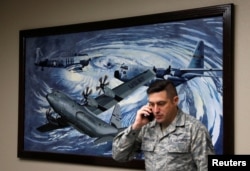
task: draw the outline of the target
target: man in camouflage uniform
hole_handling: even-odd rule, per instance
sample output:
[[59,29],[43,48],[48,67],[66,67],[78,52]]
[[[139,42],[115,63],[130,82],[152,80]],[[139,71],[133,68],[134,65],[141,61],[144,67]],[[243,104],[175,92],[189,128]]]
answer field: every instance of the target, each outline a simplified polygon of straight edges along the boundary
[[[125,162],[133,159],[136,153],[140,150],[144,151],[145,161],[145,167],[147,171],[192,171],[196,170],[203,171],[207,170],[208,154],[214,154],[214,148],[212,144],[210,136],[205,126],[199,121],[190,115],[183,113],[178,107],[178,97],[176,89],[173,83],[167,80],[162,80],[160,81],[156,81],[152,84],[150,86],[147,91],[148,97],[148,104],[137,111],[136,118],[134,123],[114,138],[112,151],[114,159],[121,162]],[[150,121],[149,116],[154,115],[153,121]]]

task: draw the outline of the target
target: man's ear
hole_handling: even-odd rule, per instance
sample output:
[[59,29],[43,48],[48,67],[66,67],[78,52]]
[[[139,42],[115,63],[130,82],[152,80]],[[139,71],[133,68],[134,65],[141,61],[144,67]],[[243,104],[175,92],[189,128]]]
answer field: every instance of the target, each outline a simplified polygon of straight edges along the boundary
[[178,104],[179,98],[178,96],[174,96],[173,101],[175,104]]

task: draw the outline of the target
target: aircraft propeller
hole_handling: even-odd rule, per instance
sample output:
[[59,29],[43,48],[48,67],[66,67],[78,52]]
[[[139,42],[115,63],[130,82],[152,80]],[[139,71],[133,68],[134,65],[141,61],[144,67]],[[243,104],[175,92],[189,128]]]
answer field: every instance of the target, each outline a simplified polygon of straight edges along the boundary
[[87,103],[88,101],[88,96],[92,93],[92,89],[88,88],[90,87],[88,85],[85,90],[82,92],[82,96],[84,97],[84,103]]
[[172,74],[173,76],[172,71],[175,71],[175,68],[172,68],[170,64],[168,68],[156,68],[154,65],[153,70],[155,73],[157,78],[165,79],[164,78],[164,76],[168,75],[172,76]]
[[171,65],[168,65],[170,66],[166,69],[165,73],[166,71],[166,75],[172,75],[171,71],[172,71]]
[[103,77],[100,77],[99,79],[100,85],[96,87],[96,90],[99,90],[99,94],[103,91],[104,92],[105,85],[106,86],[110,83],[108,82],[107,81],[108,76],[106,74],[103,79]]

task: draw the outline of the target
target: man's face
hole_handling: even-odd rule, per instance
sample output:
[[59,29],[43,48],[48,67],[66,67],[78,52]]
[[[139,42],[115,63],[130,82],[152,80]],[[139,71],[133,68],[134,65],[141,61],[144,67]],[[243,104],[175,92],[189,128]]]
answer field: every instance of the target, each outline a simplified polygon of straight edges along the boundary
[[148,102],[150,107],[151,108],[155,118],[156,122],[163,124],[169,125],[173,120],[175,117],[177,113],[178,97],[176,96],[171,99],[168,96],[166,90],[158,92],[150,94],[149,94],[148,98]]

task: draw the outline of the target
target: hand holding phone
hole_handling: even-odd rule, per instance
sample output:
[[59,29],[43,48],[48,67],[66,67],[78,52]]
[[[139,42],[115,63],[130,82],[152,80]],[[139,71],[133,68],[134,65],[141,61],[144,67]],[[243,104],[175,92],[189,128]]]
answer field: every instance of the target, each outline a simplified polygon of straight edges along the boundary
[[154,116],[153,113],[149,113],[149,115],[145,115],[143,116],[149,120],[149,121],[153,121],[154,120]]
[[153,114],[151,109],[148,105],[144,105],[146,106],[141,107],[137,112],[135,120],[133,124],[132,125],[132,129],[134,130],[142,128],[144,125],[152,121],[153,119],[154,121],[154,114]]

